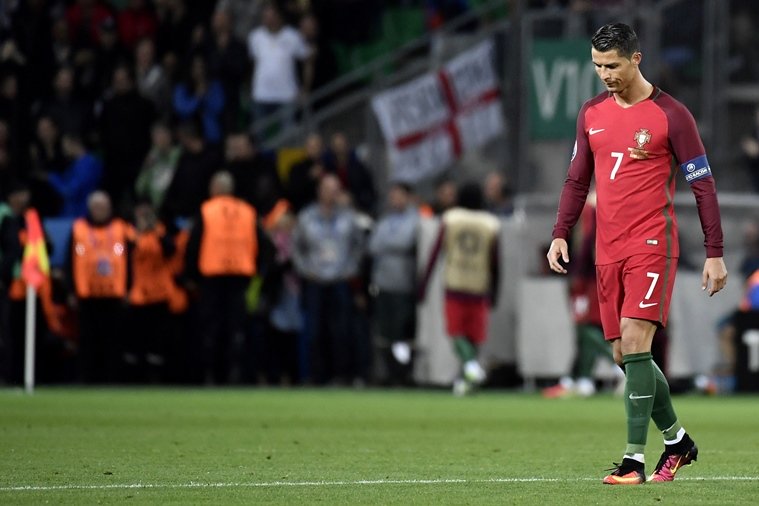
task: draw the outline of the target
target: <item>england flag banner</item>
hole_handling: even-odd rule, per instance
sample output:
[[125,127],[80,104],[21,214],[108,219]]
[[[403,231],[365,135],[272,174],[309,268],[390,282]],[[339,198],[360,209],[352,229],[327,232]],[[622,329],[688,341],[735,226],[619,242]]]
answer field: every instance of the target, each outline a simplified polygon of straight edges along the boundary
[[372,106],[386,141],[391,169],[391,179],[414,182],[442,171],[468,150],[477,148],[503,132],[504,128],[499,85],[493,64],[493,45],[491,41],[485,41],[446,63],[438,72],[425,74],[411,81],[387,90],[373,97]]

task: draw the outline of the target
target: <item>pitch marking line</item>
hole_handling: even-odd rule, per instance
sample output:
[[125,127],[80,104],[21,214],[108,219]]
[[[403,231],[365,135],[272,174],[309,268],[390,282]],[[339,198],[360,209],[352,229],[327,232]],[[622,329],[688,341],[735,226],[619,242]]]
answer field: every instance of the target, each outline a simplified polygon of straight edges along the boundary
[[[144,489],[243,488],[302,487],[355,486],[368,485],[418,485],[485,483],[535,483],[558,482],[595,481],[601,482],[601,478],[564,478],[526,477],[522,478],[461,479],[422,479],[394,480],[390,479],[372,480],[338,481],[309,481],[291,482],[283,481],[261,482],[222,482],[212,483],[194,482],[175,484],[138,483],[126,484],[76,485],[46,485],[0,486],[0,492],[47,491],[82,490],[111,490]],[[759,481],[759,477],[743,476],[715,476],[711,477],[680,477],[677,481],[739,482],[750,481]]]

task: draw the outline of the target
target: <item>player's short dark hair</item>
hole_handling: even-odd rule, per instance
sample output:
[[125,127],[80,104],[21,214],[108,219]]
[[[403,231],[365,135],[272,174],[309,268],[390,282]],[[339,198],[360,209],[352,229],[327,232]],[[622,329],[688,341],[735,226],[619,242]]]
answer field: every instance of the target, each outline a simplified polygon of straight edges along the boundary
[[634,30],[630,26],[623,23],[609,23],[598,29],[591,39],[591,43],[594,49],[601,52],[605,52],[615,50],[622,56],[629,59],[634,53],[639,51],[639,45],[638,38]]
[[484,198],[480,184],[473,182],[468,182],[461,187],[458,193],[458,205],[461,207],[472,210],[480,210],[484,208]]

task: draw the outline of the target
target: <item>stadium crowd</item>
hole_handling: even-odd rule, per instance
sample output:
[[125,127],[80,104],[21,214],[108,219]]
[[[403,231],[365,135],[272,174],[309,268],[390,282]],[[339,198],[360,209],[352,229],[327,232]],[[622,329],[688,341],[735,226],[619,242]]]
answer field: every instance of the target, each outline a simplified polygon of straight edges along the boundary
[[[186,2],[182,0],[76,1],[32,0],[6,5],[0,33],[0,278],[2,382],[18,385],[22,380],[25,288],[19,266],[27,240],[26,209],[36,209],[45,225],[53,270],[40,290],[37,328],[38,372],[41,381],[226,383],[245,382],[340,384],[370,380],[372,318],[396,319],[398,315],[373,308],[376,296],[398,291],[413,297],[413,275],[388,277],[387,270],[414,268],[415,229],[420,212],[439,213],[455,204],[455,183],[443,180],[432,205],[420,207],[408,185],[396,184],[389,190],[387,211],[383,215],[371,172],[341,131],[325,140],[316,132],[301,147],[273,152],[260,150],[249,132],[253,121],[277,110],[293,111],[298,99],[336,75],[327,40],[320,32],[321,13],[333,22],[349,4],[334,2],[270,2],[250,1]],[[494,174],[484,187],[498,213],[510,213],[508,187]],[[408,380],[408,351],[389,366],[398,382]],[[404,319],[392,339],[412,339],[414,311],[406,311]],[[431,20],[446,15],[429,2]],[[403,224],[405,233],[399,238],[395,221]]]

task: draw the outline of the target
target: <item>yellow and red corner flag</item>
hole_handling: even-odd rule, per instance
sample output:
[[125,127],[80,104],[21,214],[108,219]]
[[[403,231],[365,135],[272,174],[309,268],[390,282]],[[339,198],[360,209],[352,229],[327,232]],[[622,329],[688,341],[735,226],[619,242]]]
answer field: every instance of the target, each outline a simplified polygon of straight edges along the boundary
[[23,255],[21,274],[24,281],[29,285],[37,289],[41,286],[49,275],[50,268],[48,255],[41,224],[37,210],[30,209],[25,212],[25,217],[27,233],[27,239]]

